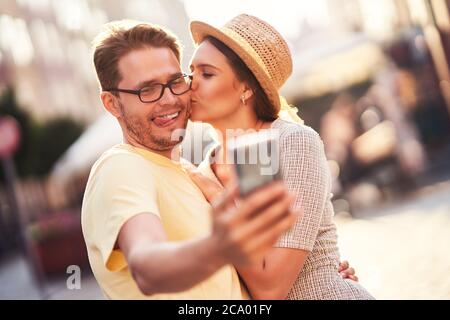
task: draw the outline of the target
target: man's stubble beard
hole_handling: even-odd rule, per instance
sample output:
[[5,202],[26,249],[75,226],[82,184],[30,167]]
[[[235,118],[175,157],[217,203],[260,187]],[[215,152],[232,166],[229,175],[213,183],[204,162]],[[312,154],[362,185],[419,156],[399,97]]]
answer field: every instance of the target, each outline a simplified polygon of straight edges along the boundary
[[[152,150],[165,151],[172,149],[184,140],[184,135],[171,133],[170,137],[164,137],[153,134],[150,125],[151,119],[147,119],[148,123],[143,124],[141,119],[137,119],[127,114],[123,105],[119,99],[119,104],[123,121],[129,134],[138,143]],[[181,129],[185,131],[191,112],[190,105],[188,105],[180,111],[182,113],[187,112],[183,125]],[[172,131],[177,131],[180,129],[175,129]]]

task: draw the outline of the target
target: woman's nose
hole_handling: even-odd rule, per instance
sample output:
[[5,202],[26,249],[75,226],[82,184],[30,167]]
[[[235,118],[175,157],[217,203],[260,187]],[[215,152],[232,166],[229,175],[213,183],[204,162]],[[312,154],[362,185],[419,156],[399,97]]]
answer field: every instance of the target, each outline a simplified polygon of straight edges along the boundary
[[198,83],[197,79],[192,72],[191,76],[192,74],[191,83],[191,90],[194,91],[198,88]]

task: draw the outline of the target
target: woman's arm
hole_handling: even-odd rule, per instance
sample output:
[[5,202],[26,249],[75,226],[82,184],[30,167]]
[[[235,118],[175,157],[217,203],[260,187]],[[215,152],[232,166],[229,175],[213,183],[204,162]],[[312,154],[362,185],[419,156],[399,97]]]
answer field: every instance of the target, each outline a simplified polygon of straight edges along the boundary
[[280,238],[275,248],[265,255],[264,260],[256,266],[249,268],[238,268],[239,273],[245,282],[254,299],[285,299],[303,267],[308,255],[312,251],[318,233],[330,188],[330,178],[322,142],[318,134],[308,127],[294,127],[280,137],[280,161],[283,179],[288,191],[295,196],[293,211],[303,211],[293,228]]
[[[253,299],[260,300],[275,300],[286,299],[306,260],[308,252],[303,250],[286,248],[272,248],[266,256],[263,261],[250,267],[237,267],[238,272],[246,284],[251,294]],[[350,279],[357,282],[358,278],[355,274],[355,269],[351,267],[347,261],[342,261],[339,266],[338,271],[343,279]]]
[[305,262],[308,255],[307,251],[288,248],[273,248],[265,256],[263,261],[253,266],[249,267],[236,268],[238,272],[243,279],[253,299],[260,300],[278,300],[286,298],[293,284],[297,278]]
[[[247,285],[250,292],[255,299],[284,299],[288,294],[293,284],[297,278],[314,244],[320,223],[321,217],[329,191],[329,174],[321,140],[317,133],[308,128],[303,130],[291,132],[282,138],[280,145],[283,169],[283,178],[290,192],[295,195],[294,211],[304,210],[305,216],[302,220],[298,220],[295,227],[283,236],[278,243],[278,247],[272,249],[265,256],[264,260],[250,267],[238,268],[239,273]],[[199,173],[190,176],[203,192],[209,201],[215,194],[219,193],[222,186]],[[354,269],[349,267],[348,261],[340,264],[338,271],[343,278],[347,278],[357,281]],[[212,170],[217,174],[216,170]]]

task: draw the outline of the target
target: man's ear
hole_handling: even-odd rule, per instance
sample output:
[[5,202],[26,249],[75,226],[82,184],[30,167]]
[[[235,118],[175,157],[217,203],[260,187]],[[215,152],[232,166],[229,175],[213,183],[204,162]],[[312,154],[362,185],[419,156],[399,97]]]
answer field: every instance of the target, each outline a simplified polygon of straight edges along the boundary
[[102,92],[101,94],[101,98],[104,108],[115,117],[118,118],[122,115],[119,104],[116,98],[114,97],[112,93],[108,92]]

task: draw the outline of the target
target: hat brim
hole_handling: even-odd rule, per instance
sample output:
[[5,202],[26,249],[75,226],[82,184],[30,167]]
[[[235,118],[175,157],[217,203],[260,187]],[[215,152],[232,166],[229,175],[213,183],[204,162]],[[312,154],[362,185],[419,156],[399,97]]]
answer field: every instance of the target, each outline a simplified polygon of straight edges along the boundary
[[221,41],[237,54],[252,72],[264,91],[267,97],[275,109],[276,113],[278,113],[280,109],[280,100],[278,91],[269,77],[264,70],[255,60],[250,53],[245,50],[238,42],[219,29],[200,21],[192,21],[190,24],[190,29],[192,38],[195,44],[200,44],[206,37],[211,36]]

